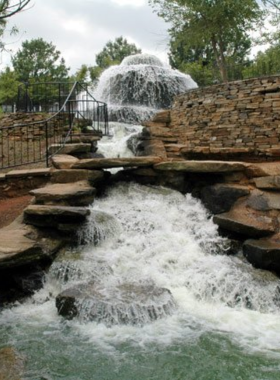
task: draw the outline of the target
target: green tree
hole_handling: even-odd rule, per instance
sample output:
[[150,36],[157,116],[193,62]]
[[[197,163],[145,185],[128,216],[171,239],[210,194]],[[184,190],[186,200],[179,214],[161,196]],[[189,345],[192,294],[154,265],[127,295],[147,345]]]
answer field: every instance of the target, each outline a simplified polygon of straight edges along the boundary
[[232,56],[233,40],[236,46],[243,40],[248,38],[248,32],[253,30],[257,24],[264,18],[264,13],[256,0],[149,0],[149,4],[157,10],[159,16],[171,23],[173,32],[182,32],[185,30],[189,33],[184,36],[187,46],[199,48],[210,48],[223,82],[228,80],[227,57]]
[[0,104],[5,104],[14,105],[12,104],[16,101],[18,90],[19,82],[16,73],[13,71],[8,67],[5,70],[0,73]]
[[278,42],[263,52],[259,52],[255,58],[251,63],[251,65],[243,70],[244,78],[253,77],[258,77],[275,74],[280,74],[280,43]]
[[15,71],[17,74],[20,81],[25,82],[39,82],[62,81],[67,80],[69,68],[66,67],[64,59],[59,55],[61,54],[52,43],[48,43],[41,38],[23,42],[22,47],[15,55],[12,59],[12,63]]
[[101,52],[96,55],[96,63],[99,68],[105,69],[112,65],[119,64],[126,57],[130,55],[141,53],[141,49],[138,49],[135,44],[129,43],[126,39],[121,36],[117,38],[112,42],[112,41],[107,42],[105,46]]

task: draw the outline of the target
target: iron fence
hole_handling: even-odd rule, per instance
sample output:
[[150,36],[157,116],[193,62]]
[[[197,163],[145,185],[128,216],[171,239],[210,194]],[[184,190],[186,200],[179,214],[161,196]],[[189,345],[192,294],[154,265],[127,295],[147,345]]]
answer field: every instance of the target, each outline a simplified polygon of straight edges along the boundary
[[[34,163],[45,161],[48,167],[50,157],[59,151],[66,143],[71,141],[76,134],[83,133],[97,135],[106,135],[109,133],[108,126],[108,115],[106,103],[97,101],[83,84],[77,82],[73,84],[66,98],[61,91],[60,95],[61,103],[64,96],[64,100],[57,112],[52,111],[48,107],[48,115],[41,113],[42,120],[32,122],[17,124],[10,126],[0,126],[0,169],[9,168]],[[34,93],[25,92],[28,106],[26,112],[35,112],[36,108],[32,97]],[[49,150],[51,145],[56,147],[56,149]],[[48,101],[49,105],[53,104]],[[50,115],[51,111],[55,112]]]

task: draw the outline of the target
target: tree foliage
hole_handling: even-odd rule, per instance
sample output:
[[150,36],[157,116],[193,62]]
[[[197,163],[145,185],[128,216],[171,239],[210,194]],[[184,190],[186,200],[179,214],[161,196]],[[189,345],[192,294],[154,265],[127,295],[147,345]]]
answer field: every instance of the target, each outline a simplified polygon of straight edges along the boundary
[[19,82],[16,73],[9,68],[7,67],[0,75],[0,104],[13,104],[16,100],[18,90]]
[[119,64],[126,57],[130,55],[141,53],[141,49],[138,49],[135,44],[129,42],[121,36],[112,41],[107,42],[105,46],[101,52],[96,55],[96,63],[99,68],[105,69],[112,65]]
[[240,41],[245,41],[248,37],[248,32],[253,30],[256,25],[263,19],[264,13],[256,0],[149,0],[149,4],[153,6],[157,11],[159,16],[163,18],[172,25],[170,31],[173,36],[177,33],[184,33],[180,38],[184,38],[186,50],[193,49],[208,49],[212,56],[219,71],[223,81],[228,81],[227,58],[234,56],[234,52],[239,45]]
[[61,58],[61,54],[52,43],[48,43],[41,38],[28,41],[24,41],[22,44],[22,48],[18,51],[12,59],[12,63],[15,71],[17,74],[20,81],[27,82],[38,82],[63,81],[67,79],[69,68],[66,67],[65,60]]
[[25,8],[26,8],[29,3],[30,5],[31,0],[0,0],[0,20],[5,20],[10,17],[21,11]]

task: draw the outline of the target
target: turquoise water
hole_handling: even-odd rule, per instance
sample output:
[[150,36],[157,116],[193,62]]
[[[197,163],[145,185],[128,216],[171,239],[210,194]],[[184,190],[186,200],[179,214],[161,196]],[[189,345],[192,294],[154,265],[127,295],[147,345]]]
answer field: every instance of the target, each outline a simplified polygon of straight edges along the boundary
[[[88,380],[93,379],[154,380],[269,380],[280,378],[280,350],[279,279],[270,273],[254,269],[239,257],[226,256],[228,241],[218,236],[216,228],[199,201],[170,190],[127,184],[118,186],[111,190],[107,197],[94,202],[92,215],[86,230],[81,232],[88,240],[88,244],[75,250],[64,252],[52,266],[44,287],[27,301],[4,310],[0,314],[0,347],[10,346],[15,347],[25,360],[24,380]],[[66,321],[56,313],[55,294],[73,285],[97,277],[105,289],[119,284],[153,282],[156,286],[169,288],[178,306],[172,315],[142,326],[120,325],[109,327],[103,324],[78,320]],[[99,243],[96,247],[91,241],[98,231]],[[62,276],[67,267],[68,281]]]

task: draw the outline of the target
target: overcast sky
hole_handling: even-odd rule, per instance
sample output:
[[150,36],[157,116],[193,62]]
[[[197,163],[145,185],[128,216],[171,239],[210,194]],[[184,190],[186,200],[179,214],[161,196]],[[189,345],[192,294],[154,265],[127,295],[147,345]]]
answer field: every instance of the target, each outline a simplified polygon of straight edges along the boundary
[[[20,48],[23,41],[37,38],[41,38],[54,44],[66,61],[67,65],[71,67],[71,72],[75,72],[82,64],[95,65],[95,54],[101,51],[107,42],[121,36],[134,43],[145,53],[151,53],[156,55],[167,62],[168,41],[167,24],[154,13],[152,8],[148,4],[148,0],[32,0],[32,7],[11,18],[7,29],[15,24],[20,30],[17,36],[9,37],[6,32],[5,41],[11,42],[7,47],[15,52]],[[0,70],[10,64],[10,55],[4,52],[0,58]]]

